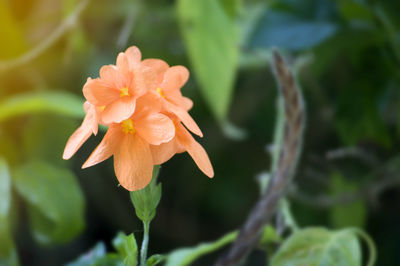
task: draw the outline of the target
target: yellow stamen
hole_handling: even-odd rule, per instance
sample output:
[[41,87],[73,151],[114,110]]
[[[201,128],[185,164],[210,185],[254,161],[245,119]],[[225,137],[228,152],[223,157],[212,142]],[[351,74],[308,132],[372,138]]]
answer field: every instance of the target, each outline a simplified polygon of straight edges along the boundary
[[121,88],[120,91],[120,97],[129,96],[130,96],[129,92],[129,88],[127,87],[123,87],[125,88]]
[[165,98],[164,94],[161,88],[159,87],[156,89],[157,93],[158,93],[164,98]]
[[99,106],[98,109],[100,111],[104,111],[104,110],[106,106]]
[[133,124],[133,121],[131,119],[127,119],[125,120],[121,123],[122,131],[123,132],[126,134],[131,133],[129,134],[134,134],[136,132],[135,128]]

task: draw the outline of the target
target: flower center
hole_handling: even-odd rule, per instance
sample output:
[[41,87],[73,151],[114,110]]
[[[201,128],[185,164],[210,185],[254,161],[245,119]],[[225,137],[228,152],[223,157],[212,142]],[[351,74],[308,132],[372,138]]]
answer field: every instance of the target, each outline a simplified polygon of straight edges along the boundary
[[129,134],[134,134],[136,132],[135,128],[133,124],[133,121],[131,119],[127,119],[125,120],[121,123],[122,131],[123,132],[126,134],[131,133]]
[[100,106],[96,108],[98,108],[98,111],[102,112],[102,110],[103,112],[106,106]]
[[156,90],[159,95],[164,98],[165,98],[165,96],[161,88],[159,86]]
[[125,88],[121,88],[120,91],[120,97],[129,96],[130,96],[129,92],[129,88],[127,87],[123,87]]

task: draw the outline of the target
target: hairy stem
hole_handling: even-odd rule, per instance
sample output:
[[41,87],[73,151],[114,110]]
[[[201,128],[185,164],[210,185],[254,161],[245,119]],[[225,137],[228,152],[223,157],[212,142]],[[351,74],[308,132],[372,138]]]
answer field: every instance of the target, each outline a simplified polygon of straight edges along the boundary
[[285,119],[284,129],[282,133],[283,140],[282,144],[279,148],[279,157],[275,171],[272,172],[272,177],[266,190],[253,208],[241,229],[237,239],[227,254],[221,257],[216,264],[218,266],[224,266],[237,265],[242,262],[259,241],[263,227],[271,218],[275,212],[278,204],[292,178],[298,159],[301,149],[305,116],[304,112],[302,96],[293,76],[281,56],[274,50],[274,67],[281,94],[283,98]]

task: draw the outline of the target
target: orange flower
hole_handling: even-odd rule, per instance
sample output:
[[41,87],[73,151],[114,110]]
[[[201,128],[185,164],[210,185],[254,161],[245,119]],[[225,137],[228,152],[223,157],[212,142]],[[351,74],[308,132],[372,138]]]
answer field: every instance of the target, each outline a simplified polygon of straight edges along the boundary
[[114,155],[114,166],[117,179],[124,188],[130,191],[134,191],[144,188],[151,180],[153,168],[153,160],[150,148],[150,144],[157,145],[170,141],[175,136],[175,128],[173,123],[166,115],[159,113],[161,106],[156,104],[154,98],[150,93],[138,99],[136,109],[133,115],[120,123],[112,123],[102,141],[81,168],[86,168],[101,162]]
[[134,112],[137,98],[145,94],[147,90],[154,86],[156,78],[152,69],[141,64],[141,54],[138,48],[133,46],[127,49],[125,53],[120,53],[117,58],[116,65],[111,65],[103,66],[100,70],[100,78],[93,79],[89,78],[83,88],[83,93],[88,102],[102,109],[101,118],[106,125],[114,122],[119,123],[131,116]]
[[155,94],[161,102],[163,107],[163,112],[167,115],[174,121],[176,133],[174,139],[167,143],[156,146],[152,145],[151,148],[153,156],[154,164],[161,164],[167,161],[176,153],[180,153],[187,151],[201,170],[209,177],[214,177],[214,172],[211,163],[207,154],[203,147],[196,141],[181,123],[181,122],[192,132],[202,137],[202,132],[188,112],[193,106],[193,102],[188,98],[183,96],[180,90],[187,81],[189,77],[189,72],[184,66],[174,66],[170,67],[166,62],[158,59],[145,59],[142,64],[151,67],[157,75],[157,81],[155,85],[151,90],[151,93]]
[[71,136],[68,141],[64,151],[63,158],[64,160],[70,159],[83,144],[92,134],[97,135],[98,129],[98,124],[99,120],[98,111],[96,107],[88,102],[84,102],[84,108],[86,112],[86,115],[81,125]]
[[97,134],[99,124],[109,126],[108,130],[103,139],[81,168],[87,168],[114,156],[114,167],[116,176],[121,185],[128,190],[133,191],[144,188],[151,180],[154,165],[163,163],[168,160],[176,153],[187,151],[201,170],[211,178],[214,174],[213,169],[207,154],[203,148],[185,128],[202,137],[202,132],[188,113],[193,105],[192,101],[182,95],[180,89],[187,82],[189,75],[188,70],[182,66],[169,67],[164,61],[156,59],[148,59],[141,61],[140,51],[135,47],[130,47],[125,52],[118,55],[116,65],[103,66],[100,71],[100,78],[88,79],[82,91],[87,100],[84,105],[86,116],[81,125],[68,140],[63,156],[64,159],[69,159],[92,134]]
[[203,136],[200,129],[196,123],[188,113],[188,110],[192,109],[193,103],[189,98],[182,96],[180,89],[187,81],[189,77],[189,72],[184,66],[175,66],[169,67],[167,63],[158,59],[147,59],[142,62],[143,66],[147,66],[153,69],[157,75],[157,81],[151,89],[151,92],[156,94],[162,102],[163,108],[164,110],[172,113],[178,117],[189,130],[201,137]]
[[161,164],[169,160],[173,155],[177,153],[181,153],[187,151],[193,159],[201,171],[209,177],[212,178],[214,174],[213,168],[206,152],[202,146],[197,142],[181,123],[178,117],[171,113],[166,113],[174,123],[175,127],[175,137],[169,142],[158,145],[151,145],[151,149],[154,165]]

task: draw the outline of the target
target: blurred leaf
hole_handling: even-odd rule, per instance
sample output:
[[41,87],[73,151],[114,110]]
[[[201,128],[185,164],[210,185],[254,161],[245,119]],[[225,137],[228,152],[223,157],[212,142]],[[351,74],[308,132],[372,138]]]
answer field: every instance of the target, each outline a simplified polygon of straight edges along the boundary
[[11,183],[9,170],[6,161],[0,157],[0,265],[18,265],[18,261],[12,237],[10,225],[9,220],[9,213],[11,202]]
[[260,243],[261,245],[265,245],[271,243],[281,242],[282,240],[280,236],[277,233],[275,229],[275,228],[270,225],[266,225],[264,228],[261,238]]
[[305,265],[310,266],[321,266],[319,265],[332,266],[342,265],[351,266],[361,266],[361,250],[359,242],[356,236],[352,230],[329,231],[329,230],[322,228],[306,228],[295,233],[287,239],[272,258],[271,262],[271,266],[281,266],[286,265],[297,266],[301,266]]
[[23,154],[25,158],[36,158],[50,162],[54,165],[61,166],[67,165],[69,162],[62,159],[62,154],[68,138],[77,126],[76,122],[71,119],[60,119],[60,117],[56,115],[46,114],[34,116],[24,123],[24,130],[25,134],[22,134]]
[[13,179],[16,189],[19,193],[29,204],[29,213],[33,235],[37,241],[42,244],[59,243],[63,243],[68,241],[77,236],[82,230],[84,226],[84,200],[82,192],[73,173],[67,169],[55,167],[43,161],[36,160],[25,164],[13,170]]
[[92,266],[96,265],[96,261],[100,258],[104,257],[106,254],[106,248],[104,244],[105,243],[99,242],[90,250],[79,257],[79,258],[74,261],[67,264],[65,265],[68,266]]
[[242,0],[219,0],[219,1],[221,5],[229,16],[233,18],[238,15],[242,7]]
[[339,93],[339,97],[337,105],[337,120],[335,124],[337,128],[340,137],[346,146],[352,146],[356,145],[361,141],[371,140],[380,144],[386,147],[390,146],[392,141],[390,135],[388,126],[385,123],[379,109],[379,101],[382,97],[384,90],[382,89],[379,90],[374,86],[380,78],[378,72],[373,72],[369,74],[371,81],[368,79],[359,79],[353,80],[338,91]]
[[19,152],[15,138],[13,134],[1,129],[0,130],[0,156],[3,156],[4,158],[10,166],[14,164],[18,161],[20,155]]
[[289,13],[274,11],[267,11],[260,21],[259,25],[255,30],[249,44],[252,47],[264,47],[269,48],[275,46],[294,51],[312,48],[323,42],[332,36],[337,32],[337,26],[331,22],[327,21],[309,21],[298,18]]
[[86,253],[82,255],[76,260],[65,265],[68,266],[120,266],[121,264],[121,260],[117,254],[109,253],[107,255],[105,245],[101,242],[100,242],[94,246],[91,250]]
[[225,135],[226,136],[233,140],[243,140],[247,138],[247,132],[244,130],[234,125],[230,122],[226,120],[226,121],[221,122],[220,125],[222,130]]
[[81,118],[85,115],[83,108],[83,102],[81,98],[67,92],[49,92],[29,92],[22,94],[12,96],[0,102],[0,122],[20,115],[30,115],[39,112],[50,112],[66,116],[77,118]]
[[238,29],[235,22],[225,13],[219,1],[209,0],[177,0],[177,6],[178,16],[188,55],[201,89],[209,106],[216,117],[220,121],[224,121],[226,118],[232,94],[236,72],[238,67],[239,51],[239,40]]
[[10,175],[7,163],[4,159],[0,157],[0,217],[7,217],[8,215],[11,203],[11,186]]
[[23,38],[23,34],[17,22],[13,17],[10,9],[8,1],[0,1],[0,35],[2,40],[0,43],[0,59],[9,59],[17,56],[21,54],[26,48],[26,46]]
[[161,183],[157,184],[157,177],[159,172],[160,166],[156,165],[153,169],[153,174],[151,182],[144,188],[140,190],[130,192],[130,196],[136,212],[136,216],[144,222],[150,222],[154,217],[156,213],[156,209],[160,201],[162,193]]
[[164,261],[165,260],[165,256],[164,255],[156,254],[154,255],[153,255],[149,258],[148,259],[146,263],[146,266],[154,266]]
[[[353,226],[362,228],[364,226],[366,218],[366,209],[365,202],[361,199],[344,205],[337,204],[330,209],[330,218],[332,225],[336,228],[341,228]],[[349,181],[345,179],[338,173],[334,173],[331,179],[332,182],[331,187],[331,194],[335,195],[357,191],[358,185]]]
[[237,232],[231,232],[218,240],[214,242],[210,243],[203,243],[191,248],[183,248],[175,250],[168,254],[166,261],[166,266],[184,266],[189,265],[197,259],[202,256],[212,252],[218,249],[235,240],[237,236]]
[[136,266],[137,264],[137,254],[138,252],[136,240],[133,233],[127,236],[123,233],[121,231],[113,241],[113,245],[118,252],[118,253],[121,257],[123,261],[123,265]]
[[368,8],[368,6],[359,1],[349,0],[339,0],[338,3],[339,10],[343,17],[344,17],[348,20],[356,19],[368,21],[373,21],[373,15],[372,11]]

